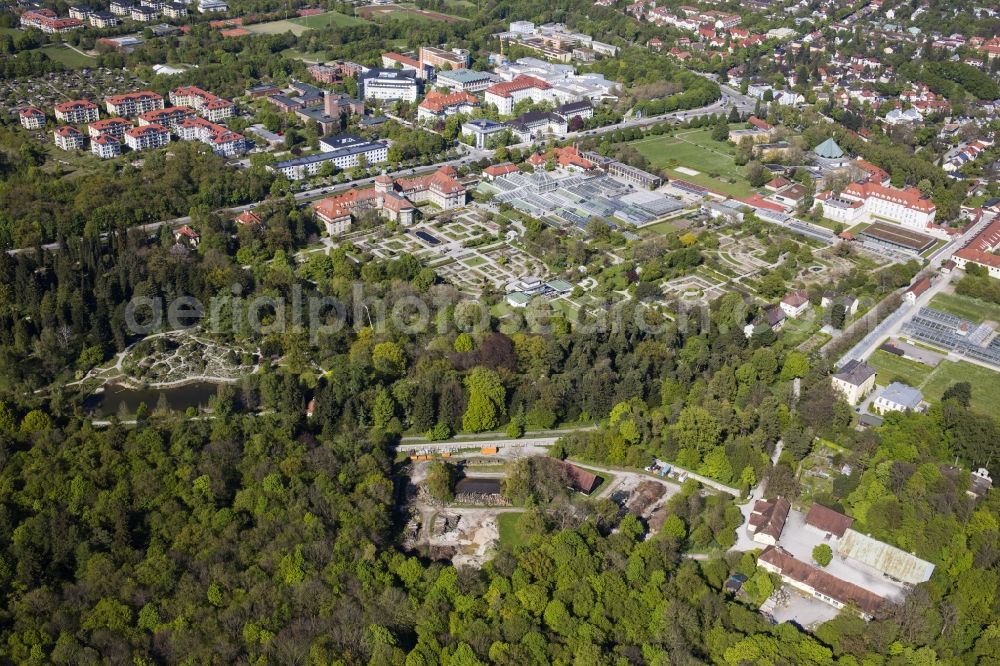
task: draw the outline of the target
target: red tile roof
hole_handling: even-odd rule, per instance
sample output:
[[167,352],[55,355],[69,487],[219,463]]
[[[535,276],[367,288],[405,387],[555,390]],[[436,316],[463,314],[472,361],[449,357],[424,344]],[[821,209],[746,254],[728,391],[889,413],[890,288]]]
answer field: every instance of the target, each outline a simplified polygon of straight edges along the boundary
[[901,189],[884,186],[878,183],[868,181],[861,183],[855,182],[849,184],[842,193],[862,199],[873,197],[896,203],[917,211],[928,213],[936,211],[936,207],[921,191],[914,187],[908,187]]
[[525,75],[521,75],[509,82],[495,84],[487,89],[486,92],[503,97],[510,97],[513,92],[530,88],[536,88],[545,90],[552,87],[546,82],[537,78]]
[[836,577],[810,564],[797,559],[781,548],[768,546],[760,556],[759,560],[776,567],[783,576],[801,583],[826,596],[846,605],[852,604],[868,615],[874,615],[884,603],[883,598],[859,586]]
[[85,110],[90,110],[97,109],[96,104],[85,99],[80,99],[61,103],[56,105],[54,110],[61,112],[66,112],[80,109]]
[[458,92],[450,94],[445,94],[434,91],[429,91],[424,100],[420,103],[419,108],[425,109],[436,113],[440,113],[449,107],[463,105],[479,106],[479,100],[475,96],[465,92]]
[[955,253],[955,257],[993,268],[1000,268],[1000,257],[992,253],[995,247],[1000,246],[1000,217],[998,217],[973,238],[965,247]]
[[162,99],[162,96],[152,91],[148,91],[148,90],[109,96],[105,98],[105,101],[110,103],[113,105],[117,105],[129,100],[138,99]]
[[805,519],[806,523],[826,532],[833,534],[840,538],[853,523],[853,518],[828,508],[819,504],[814,503],[810,508]]
[[489,176],[494,177],[499,177],[507,174],[519,172],[519,170],[517,166],[511,163],[503,163],[505,164],[492,165],[485,168],[484,173]]

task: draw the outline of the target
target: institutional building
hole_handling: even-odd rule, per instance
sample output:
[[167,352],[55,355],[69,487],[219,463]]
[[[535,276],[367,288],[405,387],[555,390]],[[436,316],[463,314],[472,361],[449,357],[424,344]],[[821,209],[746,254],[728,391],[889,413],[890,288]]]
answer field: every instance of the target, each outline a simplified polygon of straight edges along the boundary
[[957,252],[952,257],[958,267],[964,269],[970,263],[975,264],[987,270],[989,276],[1000,280],[1000,255],[993,254],[1000,246],[1000,216],[979,233],[963,248]]
[[919,232],[925,232],[935,219],[936,207],[921,191],[913,187],[901,189],[885,186],[876,182],[852,182],[838,195],[831,191],[823,192],[816,197],[822,207],[823,215],[829,219],[849,226],[864,221],[889,221]]
[[363,73],[359,76],[359,90],[364,99],[383,101],[416,101],[420,93],[420,85],[415,71],[407,70],[385,69],[375,68]]
[[345,193],[324,199],[313,206],[319,220],[323,222],[329,234],[333,236],[344,233],[350,229],[352,216],[365,211],[375,210],[385,219],[406,225],[413,224],[416,216],[416,204],[427,202],[446,210],[463,206],[466,198],[466,187],[456,179],[457,173],[452,167],[441,167],[431,175],[412,178],[394,180],[384,173],[375,179],[375,187],[363,190],[352,189]]
[[417,119],[422,120],[440,119],[457,114],[469,114],[480,106],[479,101],[475,96],[465,92],[460,92],[449,94],[444,94],[434,91],[430,91],[418,107]]
[[853,358],[845,364],[839,371],[831,376],[831,380],[834,390],[841,394],[848,403],[853,406],[858,404],[875,386],[876,371],[871,365]]
[[551,87],[548,83],[532,76],[519,76],[511,81],[493,85],[486,89],[484,99],[485,103],[490,104],[496,107],[500,115],[511,115],[516,104],[522,100],[529,99],[536,104],[550,99],[549,91]]
[[362,157],[370,166],[385,162],[388,158],[388,147],[385,143],[368,141],[359,137],[347,134],[320,139],[320,147],[324,152],[273,164],[267,168],[282,174],[290,180],[297,180],[318,174],[325,163],[329,163],[341,170],[358,166]]

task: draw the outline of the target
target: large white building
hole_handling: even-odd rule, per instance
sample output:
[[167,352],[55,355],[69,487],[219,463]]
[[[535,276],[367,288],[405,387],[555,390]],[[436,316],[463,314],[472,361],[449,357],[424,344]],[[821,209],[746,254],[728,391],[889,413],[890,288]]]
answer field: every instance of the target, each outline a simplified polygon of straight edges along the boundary
[[63,150],[68,151],[82,149],[84,145],[84,135],[74,127],[69,125],[57,128],[54,132],[54,141],[57,147]]
[[875,386],[876,370],[867,363],[852,358],[836,373],[831,376],[831,380],[834,390],[841,394],[850,405],[857,405]]
[[152,91],[140,91],[136,92],[110,96],[105,99],[107,112],[112,115],[126,117],[133,117],[152,110],[164,108],[164,101],[162,96]]
[[194,86],[184,86],[176,89],[169,94],[170,102],[175,106],[182,106],[192,108],[211,122],[220,122],[235,115],[235,104],[230,101]]
[[103,135],[108,135],[120,140],[124,139],[125,132],[133,127],[131,122],[122,118],[116,117],[101,120],[91,123],[88,127],[88,134],[93,138]]
[[36,130],[44,128],[46,121],[45,113],[36,107],[28,107],[20,111],[19,116],[21,125],[26,129],[31,130]]
[[61,122],[73,124],[82,124],[97,121],[99,117],[99,110],[96,104],[84,99],[58,103],[55,107],[55,115],[57,120]]
[[244,136],[225,127],[200,117],[190,117],[180,121],[175,130],[181,140],[197,140],[211,146],[215,153],[224,157],[231,157],[244,154],[246,150],[246,140]]
[[850,184],[837,196],[831,191],[824,192],[817,196],[825,217],[849,226],[864,221],[889,221],[922,233],[935,221],[936,207],[929,198],[913,187],[899,189],[872,182],[856,182]]
[[550,85],[540,79],[529,76],[519,76],[511,81],[496,84],[486,89],[484,99],[486,103],[495,106],[500,115],[511,115],[515,105],[524,100],[529,99],[535,103],[551,100]]
[[290,180],[297,180],[318,174],[325,163],[332,163],[335,168],[342,170],[358,166],[362,157],[370,166],[385,162],[388,158],[388,146],[380,142],[373,142],[351,135],[340,135],[333,137],[328,137],[320,140],[320,147],[324,152],[273,164],[267,168],[282,174]]
[[154,124],[148,124],[128,130],[125,134],[125,142],[128,147],[135,151],[139,151],[161,147],[167,145],[170,141],[170,133],[168,129],[162,126]]
[[113,136],[107,134],[103,134],[91,139],[91,152],[96,156],[102,159],[108,159],[116,157],[121,154],[121,145],[118,139]]
[[418,99],[420,92],[420,84],[415,71],[374,68],[362,73],[359,77],[359,87],[364,99],[383,101],[405,101],[412,102]]

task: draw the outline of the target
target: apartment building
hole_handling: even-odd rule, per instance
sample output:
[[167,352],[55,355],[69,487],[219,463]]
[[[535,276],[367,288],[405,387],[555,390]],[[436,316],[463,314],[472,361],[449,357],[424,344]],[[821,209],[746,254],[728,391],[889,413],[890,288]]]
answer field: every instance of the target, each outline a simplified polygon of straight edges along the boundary
[[107,11],[97,11],[90,14],[88,21],[92,27],[101,28],[107,28],[117,26],[120,22],[119,18],[114,13]]
[[170,102],[175,106],[187,107],[193,109],[212,122],[220,122],[235,115],[235,104],[229,100],[220,97],[194,86],[182,86],[170,92],[169,97]]
[[193,116],[180,122],[175,131],[181,140],[195,140],[200,141],[212,147],[213,151],[217,154],[224,157],[232,157],[244,154],[247,148],[247,143],[244,136],[225,127],[203,118]]
[[101,120],[91,123],[88,127],[88,134],[93,138],[104,135],[112,136],[120,141],[124,139],[125,132],[133,127],[131,122],[119,117],[114,117]]
[[124,117],[134,117],[152,110],[164,108],[164,101],[162,96],[152,91],[140,91],[136,92],[110,96],[105,99],[107,112],[112,115]]
[[178,125],[183,121],[195,117],[195,113],[192,109],[185,107],[168,107],[161,109],[156,109],[143,113],[138,116],[138,123],[140,127],[150,125],[159,125],[167,128],[172,132],[176,133]]
[[172,2],[164,5],[162,11],[164,16],[170,18],[179,19],[187,16],[188,12],[187,5],[180,2]]
[[131,16],[131,11],[134,5],[126,0],[112,0],[109,5],[109,11],[116,16],[120,17]]
[[97,121],[99,117],[99,110],[96,104],[87,100],[81,99],[57,104],[54,109],[56,119],[61,122],[71,124],[82,124]]
[[125,134],[125,142],[128,147],[135,151],[139,151],[161,147],[167,145],[170,141],[170,131],[166,128],[162,126],[154,124],[148,124],[128,130]]
[[68,125],[57,128],[54,132],[54,141],[57,147],[66,151],[70,151],[84,148],[84,137],[82,133],[74,127]]
[[86,21],[93,12],[94,10],[90,7],[86,5],[71,5],[67,10],[70,17],[82,21]]
[[46,121],[44,112],[35,107],[28,107],[20,111],[19,116],[20,123],[25,129],[32,130],[38,130],[44,128]]
[[91,153],[102,159],[109,159],[117,157],[121,155],[121,144],[119,140],[113,136],[107,134],[103,134],[95,137],[91,140]]
[[139,22],[152,22],[158,17],[159,13],[157,10],[147,6],[133,6],[131,10],[130,16],[132,20]]
[[61,18],[51,9],[42,8],[26,11],[20,15],[20,25],[23,29],[34,28],[48,34],[57,34],[84,27],[84,22],[76,17]]

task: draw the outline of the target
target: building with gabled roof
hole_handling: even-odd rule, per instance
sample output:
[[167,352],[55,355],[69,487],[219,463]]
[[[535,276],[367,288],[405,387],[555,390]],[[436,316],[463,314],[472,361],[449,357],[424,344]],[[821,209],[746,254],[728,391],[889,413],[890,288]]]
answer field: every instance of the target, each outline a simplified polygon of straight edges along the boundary
[[832,537],[842,538],[847,530],[852,526],[854,519],[841,513],[817,503],[813,503],[805,517],[805,523],[827,534]]
[[124,138],[125,132],[133,127],[133,123],[123,118],[117,117],[113,117],[96,121],[88,125],[88,134],[92,137],[97,137],[103,135],[108,135],[120,140]]
[[96,156],[102,159],[109,159],[117,157],[121,154],[121,143],[116,137],[109,134],[101,134],[91,139],[91,152]]
[[97,121],[99,117],[99,111],[97,105],[90,101],[85,99],[80,99],[57,104],[54,109],[56,119],[61,122],[71,124],[82,124]]
[[876,376],[876,369],[863,361],[851,359],[836,373],[831,376],[831,382],[834,389],[843,396],[849,404],[855,405],[874,388]]
[[459,92],[448,94],[444,94],[433,91],[429,91],[418,107],[417,119],[422,120],[438,119],[457,114],[469,114],[479,107],[479,100],[472,94],[465,92]]
[[416,220],[417,203],[429,202],[445,210],[465,205],[466,187],[456,179],[457,173],[452,167],[440,167],[433,174],[411,178],[393,179],[385,174],[376,177],[374,188],[359,190],[353,188],[345,193],[325,198],[313,205],[316,215],[325,225],[329,235],[334,236],[344,233],[350,229],[353,215],[368,210],[375,210],[384,218],[405,225],[411,224]]
[[839,609],[847,607],[854,607],[867,619],[872,618],[885,602],[882,597],[855,584],[836,577],[809,563],[799,560],[780,547],[768,546],[758,558],[758,564],[767,571],[779,575],[784,582]]
[[139,151],[166,146],[170,141],[170,132],[167,128],[157,124],[149,124],[137,127],[126,131],[124,138],[126,145],[134,151]]
[[779,496],[773,500],[757,500],[748,521],[747,530],[754,541],[774,546],[779,540],[791,507],[790,502],[785,498]]
[[84,148],[84,135],[71,125],[67,125],[55,129],[53,135],[56,146],[63,150],[70,151]]
[[23,109],[19,112],[19,117],[20,123],[25,129],[32,130],[36,130],[44,128],[46,121],[45,113],[36,107],[30,106]]

